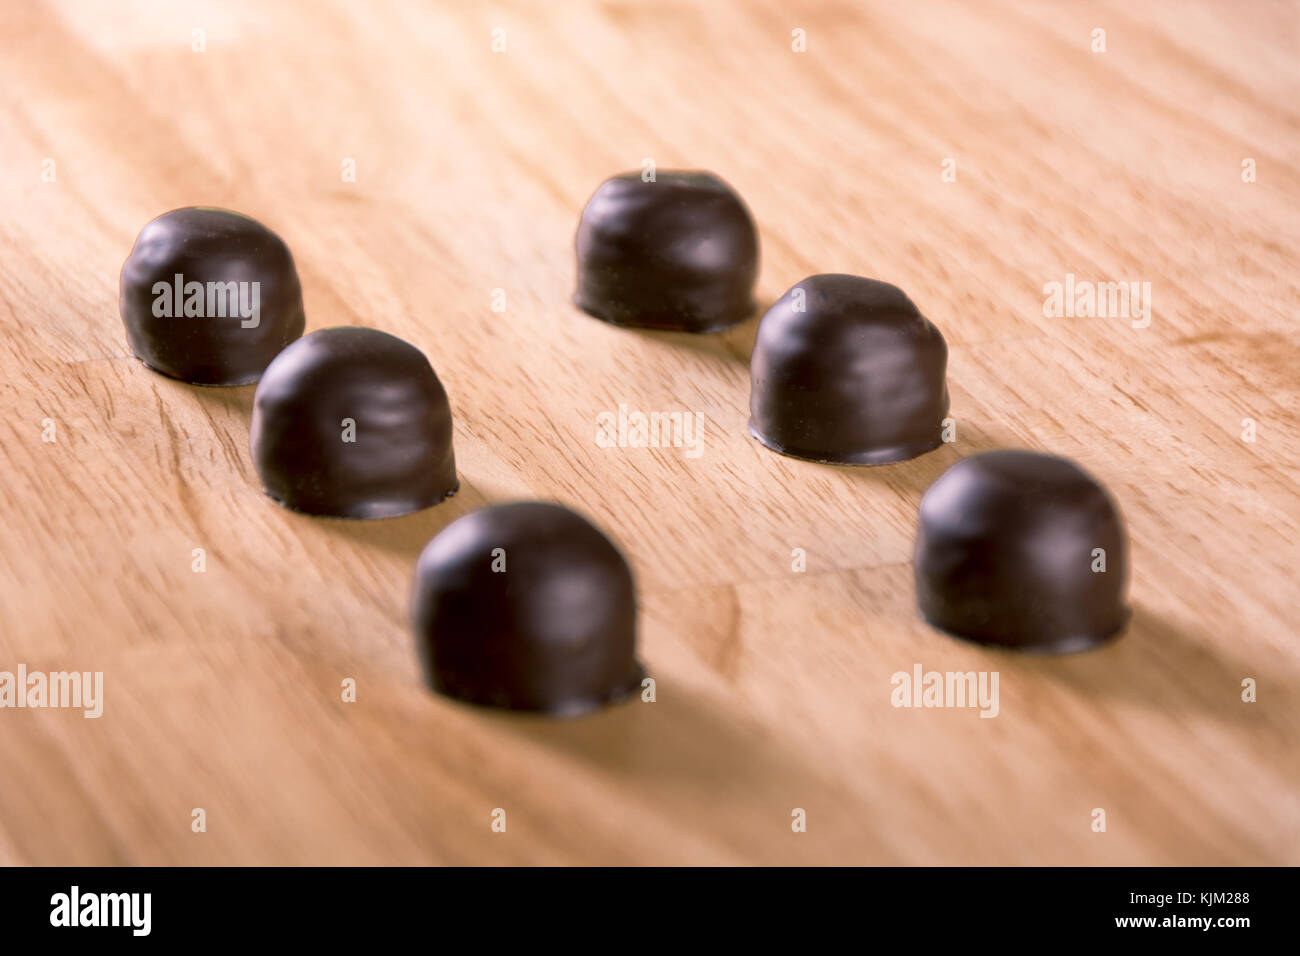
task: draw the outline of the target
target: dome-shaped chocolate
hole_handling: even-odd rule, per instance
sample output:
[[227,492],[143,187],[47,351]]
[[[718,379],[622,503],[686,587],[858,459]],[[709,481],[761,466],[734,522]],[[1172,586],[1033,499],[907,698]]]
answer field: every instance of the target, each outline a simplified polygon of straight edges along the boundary
[[636,610],[633,578],[625,558],[600,530],[571,510],[555,504],[522,502],[491,506],[457,519],[431,540],[418,560],[414,585],[413,624],[426,680],[436,692],[475,704],[560,715],[578,714],[626,697],[636,691],[644,674],[636,659]]
[[452,420],[447,394],[423,352],[408,343],[381,331],[358,327],[336,327],[313,332],[283,350],[266,370],[256,390],[250,430],[253,459],[267,494],[291,509],[315,515],[355,518],[383,518],[406,514],[438,503],[458,490],[452,443]]
[[255,382],[273,358],[304,331],[305,322],[301,288],[290,251],[280,237],[255,220],[234,212],[206,207],[185,207],[160,215],[142,229],[120,275],[120,309],[131,350],[145,365],[165,375],[195,384],[233,386]]
[[761,318],[751,359],[751,433],[769,448],[792,457],[826,463],[876,465],[912,458],[938,446],[949,405],[945,379],[947,348],[942,336],[900,289],[886,283],[851,275],[825,274],[808,277],[787,291]]
[[942,474],[922,497],[914,562],[919,610],[932,625],[956,636],[990,645],[1050,653],[1066,653],[1088,649],[1118,633],[1126,623],[1127,539],[1118,507],[1100,484],[1068,459],[1033,452],[1008,450],[983,453],[959,461]]
[[755,310],[753,291],[758,269],[758,240],[755,224],[746,206],[730,186],[711,173],[660,171],[654,181],[644,181],[638,172],[606,179],[584,207],[577,234],[577,289],[574,303],[592,315],[616,325],[689,332],[713,332],[741,322]]

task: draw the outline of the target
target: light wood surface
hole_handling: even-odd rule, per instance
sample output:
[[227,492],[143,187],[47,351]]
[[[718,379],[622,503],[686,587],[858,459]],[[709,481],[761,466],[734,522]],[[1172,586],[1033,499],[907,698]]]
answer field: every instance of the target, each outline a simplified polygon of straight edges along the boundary
[[[0,861],[19,864],[484,863],[1300,863],[1300,710],[1297,305],[1300,8],[1294,3],[659,3],[334,3],[5,3],[0,18],[0,669],[103,671],[103,718],[56,710],[0,710]],[[223,205],[258,217],[288,241],[303,279],[309,330],[342,323],[381,327],[424,348],[451,393],[462,494],[417,516],[368,524],[312,519],[284,511],[261,494],[246,443],[253,389],[194,388],[151,373],[129,355],[117,308],[119,269],[141,225],[164,210],[187,204]],[[600,180],[652,157],[660,168],[711,168],[737,187],[761,226],[763,305],[811,272],[853,272],[901,285],[947,336],[956,442],[911,462],[875,469],[840,469],[778,458],[747,437],[748,359],[756,320],[715,338],[635,333],[595,322],[571,306],[574,231],[582,205]],[[415,555],[448,521],[487,502],[547,498],[582,508],[626,550],[639,580],[643,660],[657,681],[657,698],[566,723],[483,712],[433,697],[421,686],[406,617]],[[918,499],[960,457],[1003,446],[1041,449],[1075,458],[1112,489],[1131,531],[1133,625],[1116,645],[1071,659],[1029,659],[964,645],[931,630],[915,613],[910,561]],[[1000,714],[893,708],[890,676],[914,668],[1000,673]],[[705,415],[703,453],[596,446],[596,416],[619,405]],[[1065,278],[1152,283],[1152,322],[1043,316],[1043,286]],[[807,572],[791,572],[794,548],[807,549]],[[1257,680],[1258,701],[1242,702],[1242,679]],[[793,809],[807,811],[807,833],[791,832]],[[191,832],[192,809],[206,810],[207,832]],[[1106,52],[1091,52],[1093,28],[1106,29]]]

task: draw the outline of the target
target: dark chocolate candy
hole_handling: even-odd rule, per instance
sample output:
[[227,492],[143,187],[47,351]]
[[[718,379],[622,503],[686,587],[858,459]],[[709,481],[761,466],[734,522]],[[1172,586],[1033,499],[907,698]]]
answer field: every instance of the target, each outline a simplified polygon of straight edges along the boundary
[[250,429],[252,455],[267,494],[291,509],[315,515],[355,518],[383,518],[406,514],[438,503],[458,490],[452,443],[452,420],[447,394],[424,354],[411,344],[381,331],[356,326],[318,330],[285,348],[266,370],[256,390]]
[[132,352],[150,369],[194,384],[231,386],[255,383],[272,358],[303,333],[305,322],[301,288],[290,251],[281,238],[257,221],[237,213],[209,207],[186,207],[163,214],[144,226],[120,274],[120,310]]
[[986,644],[1047,653],[1066,653],[1088,649],[1117,634],[1126,623],[1127,540],[1119,510],[1103,486],[1069,460],[1036,452],[1010,450],[981,453],[958,462],[941,475],[922,497],[914,562],[919,610],[931,624],[953,635]]
[[625,558],[606,536],[580,515],[557,504],[522,502],[491,506],[457,519],[431,540],[418,560],[414,586],[413,623],[426,680],[435,691],[464,701],[513,710],[572,716],[627,697],[637,690],[644,674],[636,658],[636,613],[633,577]]
[[753,290],[758,270],[758,239],[754,221],[741,199],[729,185],[711,173],[660,171],[653,182],[645,182],[639,173],[623,174],[604,181],[584,208],[577,233],[577,289],[574,303],[592,315],[616,325],[700,333],[716,331],[741,322],[754,312]]
[[761,318],[751,359],[751,433],[769,448],[792,457],[834,464],[877,465],[911,458],[938,447],[949,402],[945,379],[947,348],[943,337],[900,289],[883,282],[845,274],[824,274],[808,277],[787,291]]

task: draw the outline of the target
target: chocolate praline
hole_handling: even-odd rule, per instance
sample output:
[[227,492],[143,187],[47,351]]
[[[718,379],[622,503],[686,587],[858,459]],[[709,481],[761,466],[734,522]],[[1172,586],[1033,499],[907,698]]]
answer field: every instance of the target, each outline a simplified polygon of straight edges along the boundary
[[235,212],[207,207],[185,207],[163,214],[143,227],[122,269],[120,279],[120,310],[131,350],[150,369],[193,384],[231,386],[254,383],[272,359],[304,331],[305,321],[301,288],[291,253],[281,238],[256,220]]
[[617,325],[662,330],[704,333],[721,330],[747,319],[755,309],[753,290],[757,274],[759,249],[756,226],[746,206],[730,186],[712,173],[695,171],[659,171],[653,181],[643,181],[641,173],[627,173],[604,181],[583,209],[576,239],[577,263],[576,304],[591,315]]
[[808,277],[787,291],[761,318],[751,359],[751,432],[761,443],[787,456],[824,463],[876,465],[912,458],[941,445],[943,421],[950,404],[945,380],[947,348],[943,337],[902,291],[890,284],[852,275],[824,274]]
[[1027,451],[1009,450],[983,453],[961,460],[941,475],[922,497],[914,561],[918,605],[924,617],[934,626],[956,636],[984,644],[1045,653],[1068,653],[1093,648],[1119,633],[1129,617],[1125,596],[1128,571],[1127,539],[1119,509],[1103,487],[1074,463],[1064,458]]
[[447,394],[425,355],[413,345],[379,330],[338,326],[313,332],[283,350],[266,370],[254,396],[250,441],[253,459],[267,494],[290,509],[315,515],[354,518],[386,518],[413,512],[438,503],[458,490],[452,442],[452,418]]
[[565,716],[580,714],[636,693],[644,674],[636,658],[636,603],[632,572],[623,556],[603,533],[583,517],[559,504],[521,502],[492,506],[457,519],[431,540],[418,560],[414,582],[413,624],[426,681],[439,694],[480,705]]

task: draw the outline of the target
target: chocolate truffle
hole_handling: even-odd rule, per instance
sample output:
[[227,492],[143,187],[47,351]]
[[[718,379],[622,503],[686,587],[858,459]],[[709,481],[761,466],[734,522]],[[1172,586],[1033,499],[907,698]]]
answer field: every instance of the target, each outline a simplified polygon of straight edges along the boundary
[[755,309],[753,290],[758,268],[758,240],[754,220],[733,188],[711,173],[661,171],[654,181],[645,182],[638,172],[611,177],[600,186],[584,208],[577,233],[577,289],[574,302],[587,313],[616,325],[700,333],[717,331],[745,320]]
[[958,462],[941,475],[922,497],[914,562],[919,610],[932,625],[955,636],[985,644],[1046,653],[1067,653],[1088,649],[1117,634],[1126,623],[1127,540],[1119,510],[1103,486],[1069,460],[1036,452],[1010,450],[981,453]]
[[457,519],[431,540],[417,562],[414,590],[413,623],[426,680],[435,691],[467,702],[513,710],[572,716],[624,698],[636,692],[644,674],[636,659],[636,610],[633,578],[625,558],[603,533],[581,516],[562,506],[537,501],[495,505]]
[[355,518],[383,518],[406,514],[438,503],[458,490],[452,443],[452,420],[447,394],[423,352],[408,343],[381,331],[357,327],[335,327],[314,332],[284,349],[266,370],[256,390],[250,428],[252,455],[267,494],[290,509],[316,515]]
[[825,274],[808,277],[787,291],[761,318],[751,359],[751,433],[763,444],[784,455],[823,463],[877,465],[911,458],[938,447],[949,402],[945,379],[947,348],[942,336],[900,289],[886,283],[851,275]]
[[132,352],[150,369],[193,384],[231,386],[255,383],[272,358],[303,333],[305,322],[301,289],[291,253],[281,238],[257,221],[237,213],[209,207],[186,207],[163,214],[144,226],[120,273],[120,310]]

